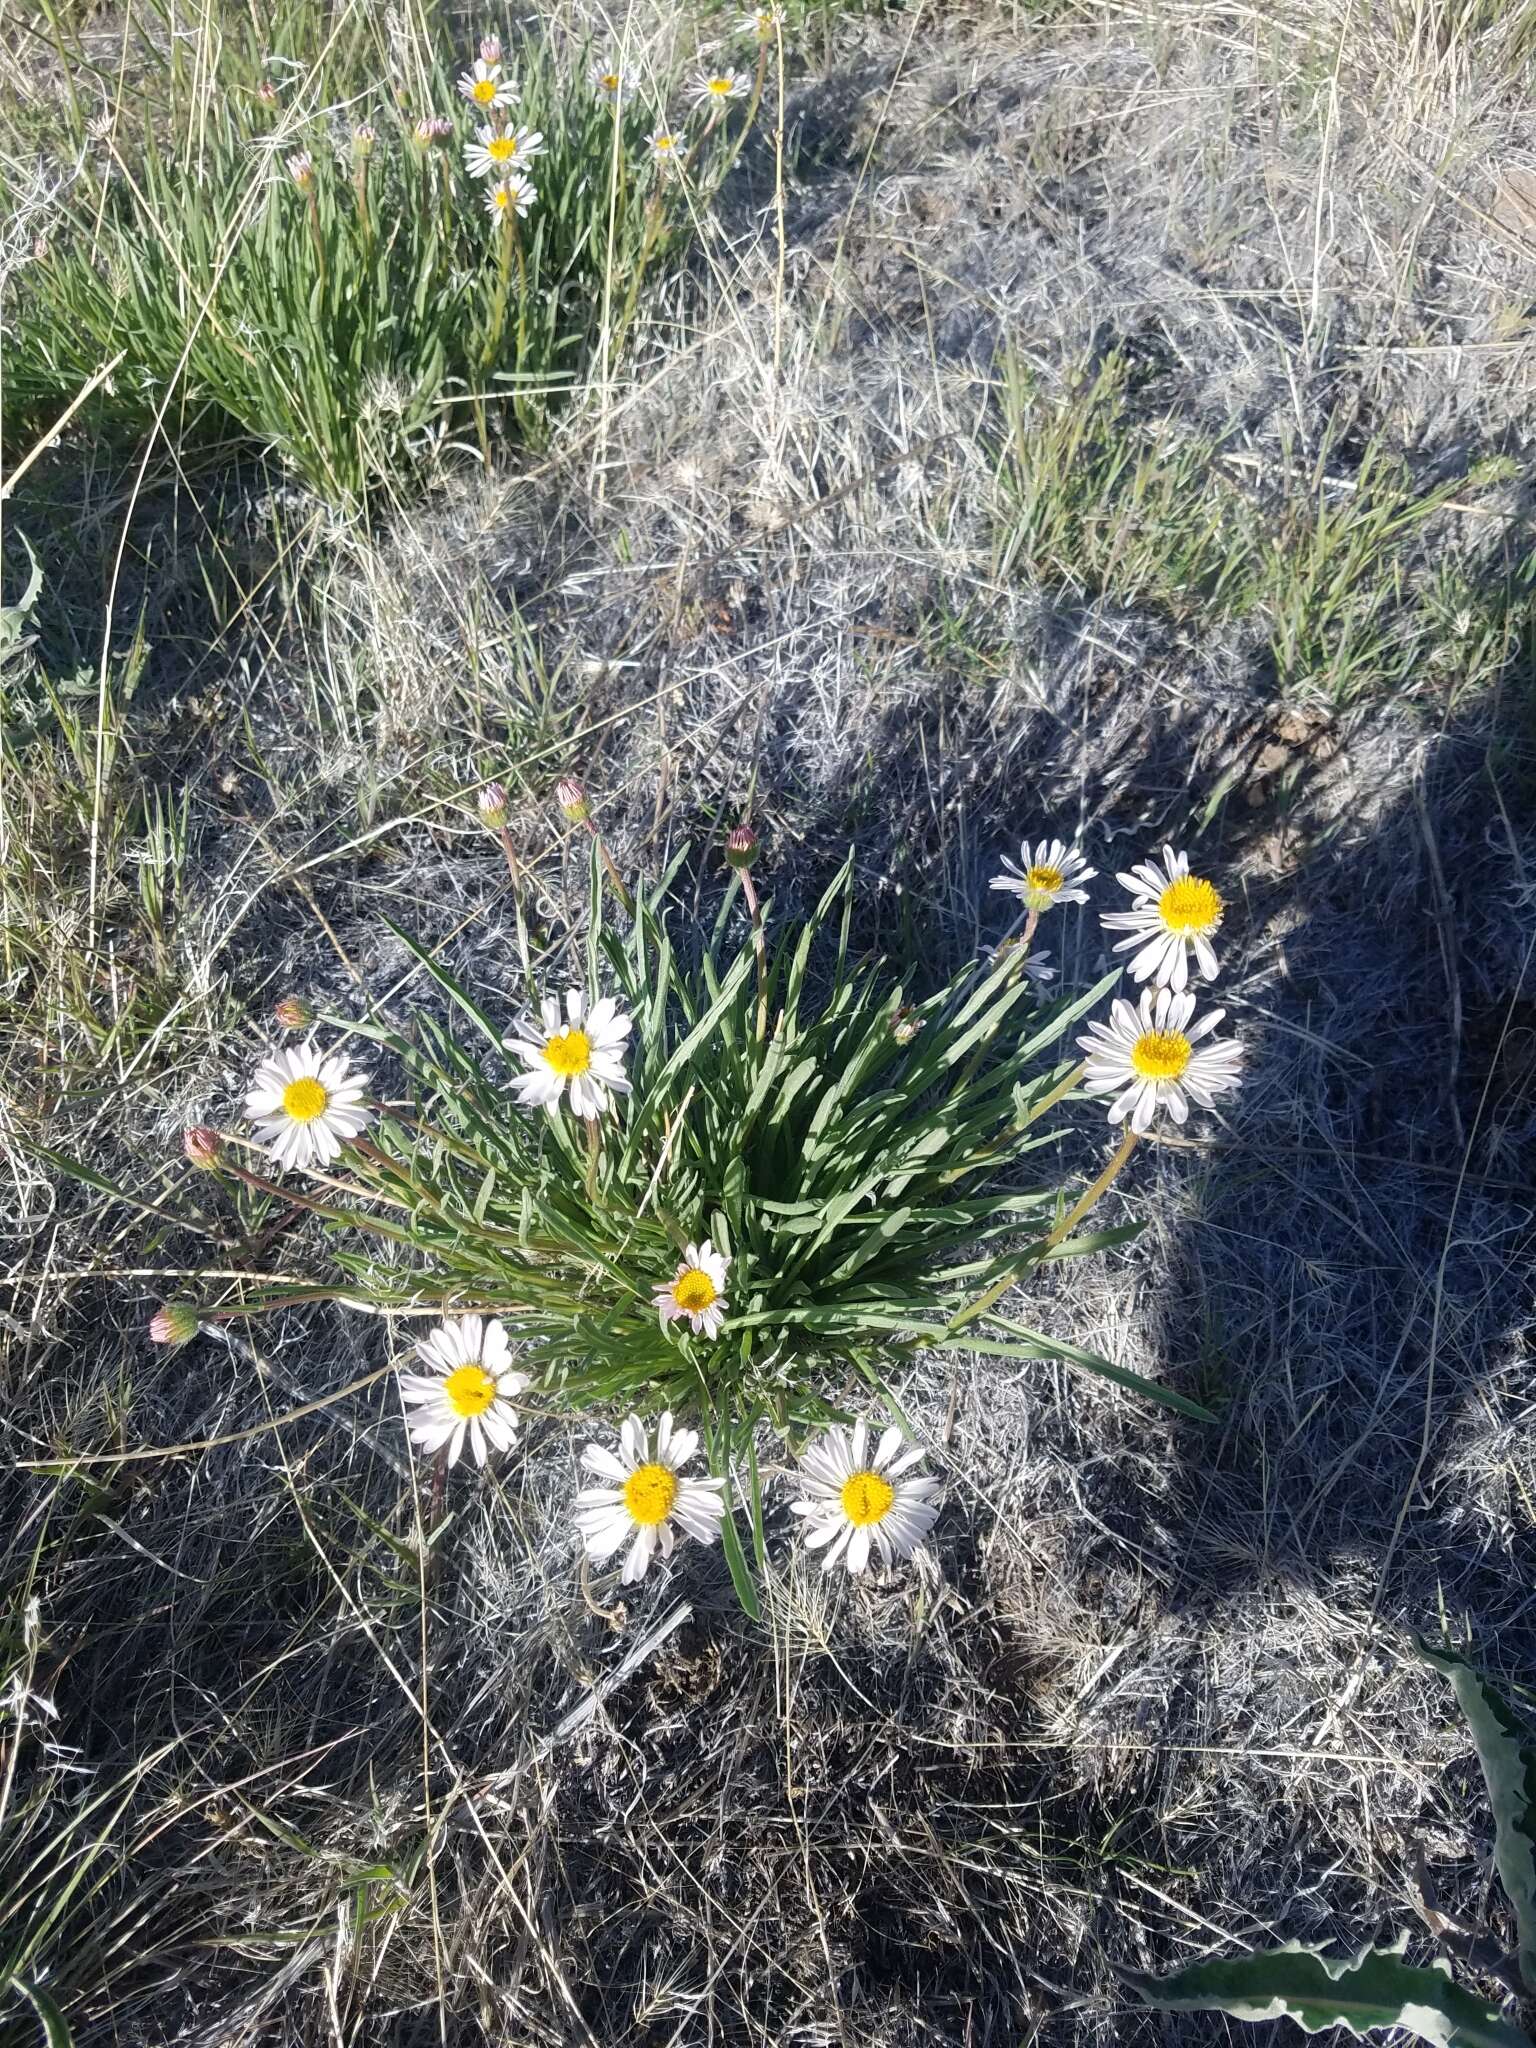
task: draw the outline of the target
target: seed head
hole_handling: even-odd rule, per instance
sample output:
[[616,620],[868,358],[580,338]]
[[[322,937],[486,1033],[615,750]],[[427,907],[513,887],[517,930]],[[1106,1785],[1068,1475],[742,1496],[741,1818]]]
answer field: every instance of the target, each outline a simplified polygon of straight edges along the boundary
[[159,1346],[174,1348],[186,1343],[197,1334],[200,1320],[199,1311],[195,1305],[184,1302],[170,1302],[162,1305],[156,1310],[149,1323],[149,1335],[152,1342]]
[[725,845],[725,858],[729,867],[744,872],[753,865],[759,850],[759,842],[756,834],[749,826],[742,824],[732,829],[727,837]]
[[218,1132],[207,1125],[187,1128],[183,1135],[183,1150],[188,1163],[201,1170],[213,1170],[221,1161],[222,1141]]
[[556,800],[566,821],[573,824],[583,824],[590,820],[590,811],[581,782],[567,776],[557,783],[555,792]]
[[311,1005],[299,996],[288,996],[277,1002],[274,1012],[276,1020],[283,1029],[294,1032],[305,1030],[315,1022],[315,1013]]
[[507,822],[509,798],[505,787],[497,781],[491,781],[481,788],[476,799],[479,816],[486,827],[493,832],[499,832]]

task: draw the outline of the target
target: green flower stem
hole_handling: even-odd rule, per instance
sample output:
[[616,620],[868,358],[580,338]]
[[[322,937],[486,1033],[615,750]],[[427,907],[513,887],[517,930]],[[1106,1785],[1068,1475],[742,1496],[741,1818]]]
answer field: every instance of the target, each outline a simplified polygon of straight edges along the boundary
[[512,248],[515,229],[515,210],[509,205],[507,209],[498,243],[498,279],[488,338],[481,359],[483,367],[490,365],[498,349],[504,324],[510,277]]
[[758,994],[756,1021],[756,1034],[760,1042],[767,1037],[768,985],[766,947],[761,904],[749,871],[744,868],[740,872],[743,892],[747,902],[752,922],[752,938],[756,959]]
[[310,230],[316,253],[317,263],[322,292],[326,289],[328,282],[328,270],[324,238],[319,216],[318,200],[312,179],[305,192]]
[[1045,1240],[1044,1250],[1049,1251],[1062,1242],[1108,1189],[1127,1163],[1138,1141],[1138,1134],[1127,1124],[1117,1149],[1104,1169],[1066,1216],[1056,1225]]
[[252,1188],[281,1202],[307,1210],[340,1224],[352,1225],[409,1245],[415,1243],[411,1235],[361,1211],[339,1209],[271,1181],[245,1168],[226,1161],[223,1167],[231,1176]]
[[360,227],[364,248],[365,256],[370,255],[372,248],[372,233],[368,202],[368,159],[362,156],[357,162],[355,174],[355,187]]

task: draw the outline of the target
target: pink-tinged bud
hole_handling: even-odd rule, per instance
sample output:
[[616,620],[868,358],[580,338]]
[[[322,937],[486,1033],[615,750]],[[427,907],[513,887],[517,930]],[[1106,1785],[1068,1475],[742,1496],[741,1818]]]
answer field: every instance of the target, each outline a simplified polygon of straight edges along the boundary
[[742,824],[732,829],[725,842],[725,859],[731,868],[742,871],[751,868],[760,849],[757,836],[749,826]]
[[277,1022],[285,1030],[296,1032],[307,1029],[315,1022],[315,1012],[310,1004],[300,997],[291,995],[282,999],[275,1005],[274,1014]]
[[219,1165],[222,1152],[222,1140],[218,1131],[206,1126],[193,1126],[183,1133],[183,1149],[186,1158],[191,1165],[201,1170],[212,1170]]
[[509,800],[507,791],[501,783],[493,781],[483,786],[478,793],[476,801],[480,819],[489,830],[499,832],[507,822]]
[[479,45],[479,57],[487,65],[500,64],[503,54],[503,48],[499,35],[487,34],[481,38]]
[[292,154],[286,159],[286,166],[290,177],[299,190],[308,193],[314,186],[314,163],[308,152],[300,151]]
[[890,1028],[893,1037],[898,1044],[905,1045],[911,1043],[923,1029],[926,1021],[909,1005],[903,1005],[893,1015]]
[[159,1307],[150,1320],[149,1333],[151,1341],[158,1346],[174,1348],[185,1344],[197,1334],[200,1322],[199,1310],[194,1305],[183,1302],[171,1302]]
[[264,106],[273,106],[277,104],[279,96],[277,88],[270,80],[262,79],[256,89],[257,100]]
[[359,159],[364,160],[371,156],[376,142],[376,131],[371,124],[364,123],[358,126],[353,132],[352,143],[354,152]]
[[581,783],[573,778],[563,778],[557,783],[555,791],[556,800],[565,819],[571,824],[584,824],[590,820],[590,811]]

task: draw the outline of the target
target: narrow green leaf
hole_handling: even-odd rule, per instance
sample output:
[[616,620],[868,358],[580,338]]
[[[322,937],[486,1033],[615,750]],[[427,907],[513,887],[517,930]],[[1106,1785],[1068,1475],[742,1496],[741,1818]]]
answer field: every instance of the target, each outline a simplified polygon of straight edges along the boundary
[[1061,1339],[1023,1330],[1020,1326],[992,1318],[999,1326],[1011,1330],[1024,1341],[1002,1343],[963,1333],[951,1339],[936,1331],[928,1340],[934,1349],[969,1350],[983,1355],[1031,1359],[1062,1358],[1191,1419],[1214,1424],[1219,1419],[1208,1409],[1172,1389]]
[[1161,1979],[1127,1973],[1125,1982],[1147,2004],[1162,2011],[1218,2011],[1255,2023],[1288,2016],[1310,2034],[1340,2026],[1358,2038],[1379,2030],[1401,2028],[1438,2048],[1532,2048],[1527,2036],[1483,2001],[1457,1986],[1443,1966],[1422,1967],[1406,1962],[1400,1949],[1364,1950],[1354,1957],[1330,1957],[1296,1943],[1273,1950],[1205,1960]]
[[1435,1650],[1415,1636],[1415,1648],[1423,1661],[1449,1679],[1476,1746],[1495,1821],[1495,1864],[1515,1914],[1520,1972],[1528,1989],[1536,1996],[1536,1738],[1505,1700],[1472,1665],[1451,1649]]
[[401,942],[423,966],[431,978],[470,1019],[493,1046],[501,1050],[505,1031],[498,1028],[458,981],[412,936],[386,916],[383,921]]
[[73,2035],[61,2012],[50,1996],[39,1987],[18,1974],[12,1977],[11,1983],[31,2004],[42,2026],[46,2048],[73,2048]]

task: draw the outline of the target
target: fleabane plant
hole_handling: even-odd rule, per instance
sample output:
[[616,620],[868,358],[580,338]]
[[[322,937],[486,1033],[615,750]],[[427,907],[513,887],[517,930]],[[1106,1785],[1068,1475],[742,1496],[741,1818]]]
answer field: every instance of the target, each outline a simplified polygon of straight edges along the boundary
[[[1179,1122],[1237,1084],[1238,1048],[1212,1039],[1222,1012],[1193,1023],[1194,995],[1157,987],[1091,1028],[1074,1063],[1070,1035],[1119,978],[1054,998],[1030,967],[1033,932],[1093,871],[1059,841],[1024,849],[1024,932],[923,996],[850,947],[858,890],[852,855],[809,916],[780,922],[755,886],[756,836],[739,827],[725,843],[727,888],[707,929],[676,906],[669,875],[643,889],[620,876],[576,785],[561,786],[563,814],[592,834],[591,894],[578,971],[531,984],[521,1013],[493,1010],[405,932],[399,933],[447,1000],[447,1018],[318,1018],[298,1004],[284,1014],[308,1035],[303,1046],[262,1064],[247,1103],[256,1134],[279,1170],[318,1182],[301,1201],[324,1220],[328,1262],[307,1291],[398,1315],[443,1317],[438,1380],[413,1377],[406,1390],[422,1445],[511,1446],[517,1401],[696,1429],[714,1478],[746,1459],[757,1506],[753,1437],[765,1421],[789,1436],[839,1424],[857,1387],[901,1420],[891,1385],[924,1354],[957,1348],[1010,1358],[1062,1357],[1186,1413],[1205,1414],[1181,1395],[1003,1312],[1004,1297],[1042,1266],[1122,1242],[1135,1226],[1085,1231],[1087,1214],[1161,1116]],[[820,1473],[818,1543],[846,1531],[850,1570],[901,1560],[928,1529],[936,1484],[898,1485],[909,1461],[890,1432],[866,1471],[862,1423],[843,1462]],[[1124,1128],[1115,1156],[1084,1193],[1062,1186],[1055,1171],[1061,1118],[1080,1085]],[[189,1160],[275,1194],[289,1193],[204,1128],[188,1135]],[[366,1042],[407,1079],[407,1108],[365,1099]],[[506,832],[504,793],[492,785],[479,798],[481,820],[504,844],[515,889],[524,873]],[[295,1297],[286,1281],[281,1295],[198,1312],[206,1318],[250,1313]],[[635,1527],[662,1529],[650,1494],[626,1501]],[[728,1516],[725,1545],[740,1585],[745,1559]],[[671,1555],[661,1534],[635,1555]],[[345,1030],[347,1058],[323,1040]]]

